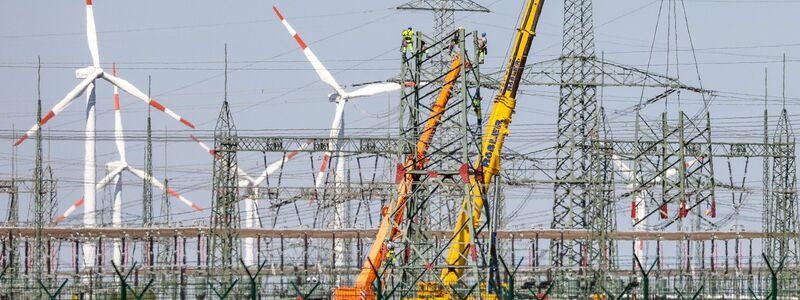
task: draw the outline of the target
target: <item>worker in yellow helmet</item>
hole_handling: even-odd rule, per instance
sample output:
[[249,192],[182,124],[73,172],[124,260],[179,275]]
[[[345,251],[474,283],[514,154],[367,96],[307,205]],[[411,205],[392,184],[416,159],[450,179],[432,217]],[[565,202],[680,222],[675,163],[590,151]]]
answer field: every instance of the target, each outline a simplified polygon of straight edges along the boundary
[[413,44],[413,38],[415,34],[415,33],[412,28],[410,26],[402,32],[402,38],[403,38],[401,46],[401,51],[404,55],[409,51],[413,52],[414,51]]

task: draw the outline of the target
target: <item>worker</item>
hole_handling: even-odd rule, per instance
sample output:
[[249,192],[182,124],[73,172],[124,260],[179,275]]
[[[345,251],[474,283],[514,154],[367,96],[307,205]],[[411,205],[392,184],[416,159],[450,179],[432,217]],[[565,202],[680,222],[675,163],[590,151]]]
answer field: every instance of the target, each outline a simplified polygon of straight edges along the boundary
[[422,49],[420,49],[425,55],[426,59],[429,58],[430,58],[429,49],[431,48],[427,47],[425,40],[421,40],[420,43],[421,44],[420,47]]
[[472,98],[472,106],[478,120],[478,124],[482,124],[482,120],[481,103],[482,97],[478,89],[475,94]]
[[479,60],[479,64],[483,64],[484,62],[485,56],[487,53],[487,41],[488,43],[487,35],[484,31],[478,39],[478,44]]
[[387,258],[386,258],[389,265],[389,266],[393,266],[396,265],[395,245],[393,241],[389,241],[387,244],[387,250],[388,248],[387,254]]
[[460,38],[460,36],[459,31],[456,31],[453,35],[452,39],[450,41],[449,48],[449,52],[451,56],[456,45],[458,45]]
[[415,34],[415,33],[412,28],[413,27],[409,27],[401,33],[403,38],[401,46],[401,51],[404,55],[409,51],[413,52],[414,51],[413,44],[413,38]]

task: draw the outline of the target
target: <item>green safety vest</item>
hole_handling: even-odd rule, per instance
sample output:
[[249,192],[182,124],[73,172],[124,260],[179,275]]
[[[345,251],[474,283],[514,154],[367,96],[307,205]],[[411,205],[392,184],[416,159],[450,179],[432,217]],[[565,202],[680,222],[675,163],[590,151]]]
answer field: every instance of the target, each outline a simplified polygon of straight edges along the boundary
[[413,37],[415,33],[413,30],[409,30],[407,29],[402,32],[402,36],[407,40],[411,40]]

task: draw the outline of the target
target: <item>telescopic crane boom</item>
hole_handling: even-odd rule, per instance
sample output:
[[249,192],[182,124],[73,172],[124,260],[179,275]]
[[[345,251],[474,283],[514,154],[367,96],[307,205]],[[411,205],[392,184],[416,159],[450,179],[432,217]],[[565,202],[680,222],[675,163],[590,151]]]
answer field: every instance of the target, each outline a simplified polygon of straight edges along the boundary
[[[500,170],[500,157],[505,137],[509,134],[509,128],[516,103],[516,96],[520,81],[528,56],[544,0],[529,0],[526,6],[520,26],[517,30],[513,51],[509,59],[508,66],[494,102],[483,138],[481,155],[473,166],[473,170],[482,170],[482,176],[470,176],[470,195],[464,199],[455,226],[454,238],[448,251],[447,258],[448,265],[454,267],[443,269],[440,278],[445,285],[451,286],[457,283],[464,270],[458,267],[465,265],[467,255],[473,240],[468,225],[478,229],[484,202],[483,195],[494,176],[498,175]],[[473,224],[465,224],[469,221],[468,202],[472,199],[472,218]]]
[[442,118],[444,110],[452,94],[453,89],[463,67],[461,58],[456,55],[446,76],[440,92],[417,142],[415,153],[409,156],[402,167],[405,172],[399,185],[397,199],[388,206],[389,210],[383,214],[380,227],[376,235],[374,242],[368,255],[362,266],[354,287],[339,287],[335,289],[334,296],[335,300],[354,299],[361,299],[368,300],[377,298],[372,285],[377,278],[375,270],[379,270],[387,255],[387,248],[386,243],[395,239],[398,233],[397,225],[402,223],[405,214],[406,202],[412,184],[417,178],[411,171],[424,169],[428,159],[427,152]]

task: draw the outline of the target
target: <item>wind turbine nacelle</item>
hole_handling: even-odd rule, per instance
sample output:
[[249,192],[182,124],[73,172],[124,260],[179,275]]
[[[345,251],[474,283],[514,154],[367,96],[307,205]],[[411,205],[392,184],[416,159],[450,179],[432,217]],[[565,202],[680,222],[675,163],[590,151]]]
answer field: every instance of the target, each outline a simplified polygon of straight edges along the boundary
[[338,102],[341,97],[341,95],[339,93],[335,92],[328,94],[329,100],[331,102]]
[[81,68],[76,70],[75,73],[76,78],[83,79],[84,79],[95,74],[98,70],[102,72],[102,70],[98,68],[91,66],[83,68]]
[[109,172],[118,168],[126,166],[127,164],[121,161],[113,161],[106,163],[106,168]]

